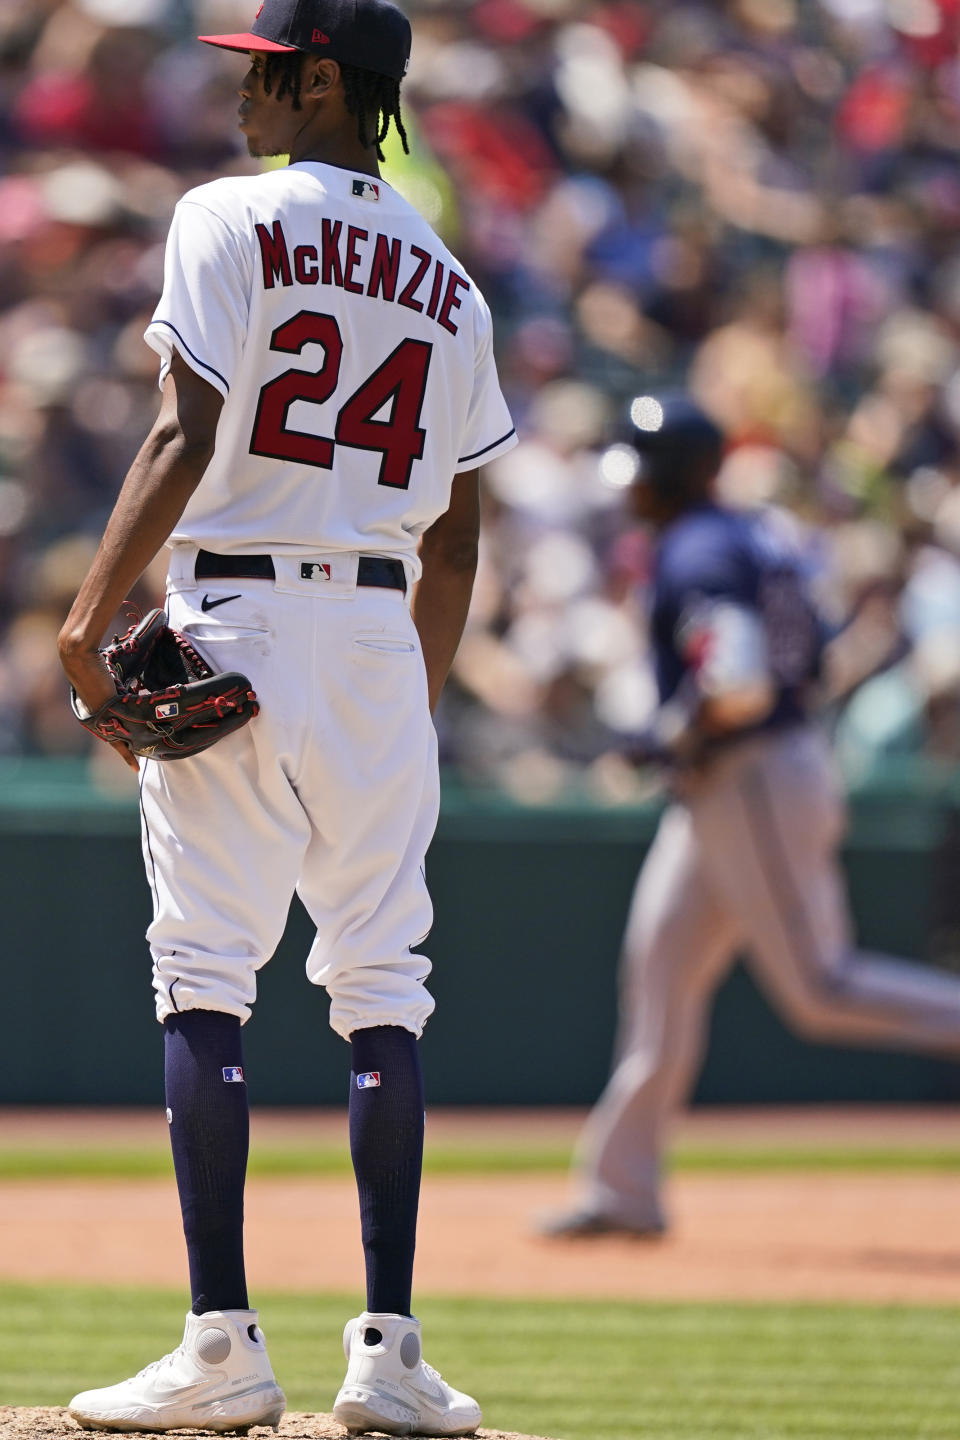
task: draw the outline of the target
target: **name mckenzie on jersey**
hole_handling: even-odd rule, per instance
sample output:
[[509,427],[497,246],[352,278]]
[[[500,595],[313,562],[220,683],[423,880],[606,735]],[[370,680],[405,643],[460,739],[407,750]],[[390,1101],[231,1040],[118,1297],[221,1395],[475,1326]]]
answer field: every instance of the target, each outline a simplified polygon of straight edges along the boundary
[[378,233],[372,243],[368,230],[324,217],[321,224],[320,246],[302,244],[290,247],[279,219],[269,228],[260,222],[255,227],[261,255],[264,288],[323,285],[336,287],[353,294],[377,298],[424,314],[454,336],[458,333],[459,323],[452,318],[461,305],[460,290],[469,290],[470,281],[421,247]]

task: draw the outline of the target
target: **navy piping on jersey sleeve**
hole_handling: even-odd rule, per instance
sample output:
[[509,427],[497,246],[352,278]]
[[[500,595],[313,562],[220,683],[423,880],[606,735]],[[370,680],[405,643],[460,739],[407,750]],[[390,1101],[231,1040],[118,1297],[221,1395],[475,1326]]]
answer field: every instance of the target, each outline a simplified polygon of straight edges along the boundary
[[462,464],[468,461],[478,458],[496,447],[512,437],[515,433],[515,426],[506,434],[480,450],[463,457],[458,458],[457,464]]
[[189,356],[200,366],[219,379],[229,393],[230,387],[229,383],[223,375],[213,367],[199,358],[187,344],[176,327],[169,321],[159,319],[152,322],[152,324],[170,329]]

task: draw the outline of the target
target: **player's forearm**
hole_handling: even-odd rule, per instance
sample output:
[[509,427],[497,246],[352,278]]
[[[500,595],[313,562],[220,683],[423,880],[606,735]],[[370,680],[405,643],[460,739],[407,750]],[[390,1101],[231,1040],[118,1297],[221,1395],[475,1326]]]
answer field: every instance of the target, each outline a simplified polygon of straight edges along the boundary
[[759,724],[771,713],[777,693],[771,683],[766,686],[723,695],[717,695],[704,700],[697,718],[700,726],[707,735],[720,735]]
[[168,538],[203,475],[212,454],[212,442],[187,440],[176,423],[155,426],[129,471],[95,557],[62,630],[58,647],[65,662],[73,655],[88,652],[96,648],[108,624],[134,583]]
[[772,689],[750,693],[745,690],[710,696],[703,695],[694,676],[688,672],[671,698],[659,707],[644,730],[632,738],[627,752],[636,763],[692,764],[700,758],[705,744],[739,730],[746,730],[760,723],[772,709]]
[[413,596],[412,613],[419,634],[427,673],[430,709],[434,712],[461,639],[467,617],[477,565],[476,542],[467,540],[463,545],[439,552],[422,549],[423,573]]

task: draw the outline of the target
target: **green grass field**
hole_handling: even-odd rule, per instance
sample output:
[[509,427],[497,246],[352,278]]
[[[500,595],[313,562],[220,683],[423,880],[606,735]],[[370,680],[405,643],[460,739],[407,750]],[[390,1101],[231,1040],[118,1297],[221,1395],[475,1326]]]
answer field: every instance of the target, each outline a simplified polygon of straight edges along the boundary
[[[960,1433],[960,1309],[833,1306],[568,1303],[426,1300],[420,1306],[431,1362],[482,1400],[487,1426],[575,1440],[783,1440],[955,1440]],[[0,1285],[0,1404],[62,1405],[79,1389],[121,1378],[174,1345],[182,1327],[183,1297],[168,1292]],[[328,1411],[343,1371],[339,1332],[352,1307],[348,1298],[277,1295],[259,1297],[272,1358],[292,1410]]]
[[[670,1160],[671,1168],[678,1173],[707,1172],[773,1173],[810,1171],[960,1173],[960,1146],[926,1145],[790,1145],[761,1146],[728,1142],[719,1147],[686,1142],[675,1147]],[[0,1145],[0,1180],[60,1178],[148,1178],[172,1175],[172,1164],[165,1135],[155,1145],[49,1148],[21,1143]],[[570,1165],[571,1148],[548,1141],[537,1143],[527,1140],[499,1145],[428,1143],[425,1160],[427,1174],[489,1174],[562,1172]],[[253,1145],[249,1174],[264,1177],[345,1176],[352,1174],[346,1146],[323,1143],[314,1147]]]

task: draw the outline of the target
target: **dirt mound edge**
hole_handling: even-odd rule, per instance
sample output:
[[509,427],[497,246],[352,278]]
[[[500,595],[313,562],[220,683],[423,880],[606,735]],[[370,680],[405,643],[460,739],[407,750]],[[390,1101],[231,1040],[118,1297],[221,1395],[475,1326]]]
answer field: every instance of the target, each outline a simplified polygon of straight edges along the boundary
[[[81,1436],[115,1435],[119,1432],[86,1431],[77,1426],[63,1408],[19,1407],[0,1407],[0,1440],[80,1440]],[[344,1440],[345,1430],[331,1415],[321,1414],[287,1413],[280,1425],[279,1440]],[[478,1440],[547,1440],[547,1437],[524,1436],[516,1433],[482,1429],[477,1432]],[[167,1440],[170,1434],[187,1437],[213,1432],[175,1431],[164,1435],[139,1433],[139,1440]],[[254,1426],[249,1433],[251,1440],[267,1440],[275,1435],[272,1429]]]

